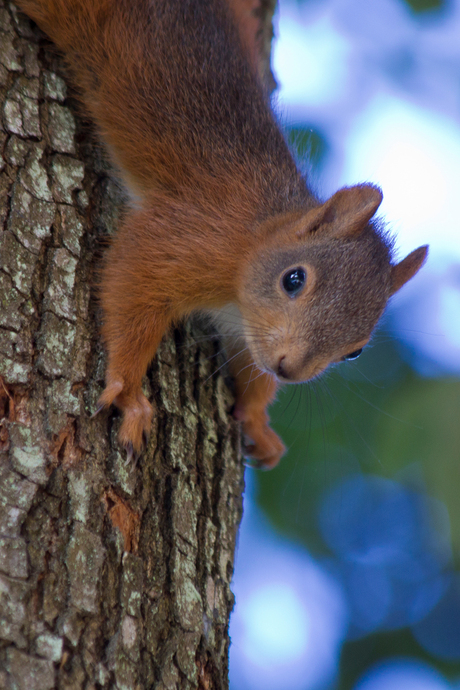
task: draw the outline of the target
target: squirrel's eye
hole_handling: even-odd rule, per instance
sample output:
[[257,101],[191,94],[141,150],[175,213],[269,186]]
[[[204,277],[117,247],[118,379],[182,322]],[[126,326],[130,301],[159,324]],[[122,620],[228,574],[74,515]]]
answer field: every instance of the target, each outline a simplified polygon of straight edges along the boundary
[[304,269],[300,267],[290,270],[285,273],[282,278],[282,287],[289,297],[295,297],[303,288],[305,284],[306,280],[306,273]]
[[342,358],[344,361],[348,361],[353,360],[359,357],[362,352],[362,348],[360,348],[346,355]]

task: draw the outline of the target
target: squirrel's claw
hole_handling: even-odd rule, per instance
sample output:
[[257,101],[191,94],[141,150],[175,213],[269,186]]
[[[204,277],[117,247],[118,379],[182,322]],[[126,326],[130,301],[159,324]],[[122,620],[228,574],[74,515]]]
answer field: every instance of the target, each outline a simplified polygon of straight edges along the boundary
[[90,418],[90,419],[94,419],[106,406],[107,405],[103,402],[101,402],[99,401],[95,411],[92,414]]
[[108,376],[109,382],[99,399],[97,408],[92,417],[96,416],[104,407],[108,407],[113,403],[122,411],[123,417],[118,437],[121,445],[126,449],[128,463],[137,462],[141,454],[148,444],[148,438],[153,410],[151,405],[140,389],[125,388],[119,377]]
[[132,442],[128,442],[125,446],[126,452],[126,464],[132,464],[137,465],[142,453],[146,449],[148,441],[148,436],[144,430],[142,437],[142,444],[139,450],[135,451],[134,447]]
[[137,462],[141,454],[147,446],[148,442],[148,436],[153,412],[152,407],[140,390],[135,397],[122,400],[123,404],[123,418],[119,434],[119,442],[126,448],[129,460]]
[[254,469],[263,470],[269,470],[276,466],[280,459],[280,455],[274,455],[270,457],[258,458],[251,455],[251,449],[245,449],[243,457],[243,464],[247,467]]
[[96,409],[91,416],[91,419],[93,419],[105,408],[110,407],[111,404],[115,402],[116,397],[120,394],[123,388],[123,385],[121,381],[114,381],[108,385],[107,385],[100,397],[99,397]]
[[249,467],[253,469],[263,469],[263,465],[262,465],[260,460],[251,456],[252,455],[246,454],[243,457],[243,464],[247,467]]
[[271,469],[277,465],[285,451],[285,447],[275,432],[264,423],[248,423],[243,421],[243,435],[244,433],[243,446],[244,464],[249,467],[266,470]]
[[125,447],[126,451],[126,465],[132,465],[137,466],[139,460],[143,449],[137,452],[135,451],[132,443],[128,443]]
[[132,465],[137,466],[139,460],[142,452],[137,452],[135,451],[132,443],[128,443],[125,447],[126,452],[126,456],[125,463],[127,467]]
[[132,464],[134,457],[134,451],[132,443],[128,443],[126,446],[126,464]]

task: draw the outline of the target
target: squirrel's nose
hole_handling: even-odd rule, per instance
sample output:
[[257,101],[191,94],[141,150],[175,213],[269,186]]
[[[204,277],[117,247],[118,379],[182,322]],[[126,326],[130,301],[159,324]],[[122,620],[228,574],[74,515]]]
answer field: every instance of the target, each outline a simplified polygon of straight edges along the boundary
[[286,356],[284,355],[279,359],[277,369],[277,375],[284,379],[288,380],[291,378],[289,374],[286,369]]

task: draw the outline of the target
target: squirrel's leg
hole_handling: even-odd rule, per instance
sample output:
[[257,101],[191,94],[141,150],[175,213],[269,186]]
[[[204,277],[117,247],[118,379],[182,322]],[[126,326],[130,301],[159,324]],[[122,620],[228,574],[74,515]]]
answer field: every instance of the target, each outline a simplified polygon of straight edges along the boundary
[[269,418],[266,411],[267,406],[275,399],[277,383],[274,377],[260,370],[255,364],[248,350],[235,354],[230,349],[226,349],[229,355],[229,367],[235,383],[236,404],[234,410],[234,417],[242,422],[244,437],[244,453],[250,460],[251,465],[267,469],[274,467],[280,460],[285,451],[285,447],[278,436],[269,426]]
[[125,336],[114,338],[106,337],[106,347],[108,351],[108,364],[106,374],[106,386],[98,401],[98,410],[114,404],[124,413],[119,433],[119,441],[128,451],[128,455],[139,454],[146,443],[149,434],[153,410],[151,405],[141,390],[142,379],[150,362],[153,358],[163,335],[167,327],[164,323],[160,326],[157,320],[145,325],[141,332],[137,331],[129,319],[117,319],[118,324]]
[[123,417],[118,438],[130,455],[140,453],[148,438],[152,415],[152,406],[142,392],[142,379],[150,362],[153,358],[163,336],[171,324],[171,314],[159,295],[160,290],[155,290],[155,264],[142,248],[142,244],[135,241],[136,225],[132,223],[121,228],[107,254],[101,282],[101,301],[104,314],[102,333],[108,355],[106,375],[106,386],[99,399],[97,411],[114,403],[122,412]]

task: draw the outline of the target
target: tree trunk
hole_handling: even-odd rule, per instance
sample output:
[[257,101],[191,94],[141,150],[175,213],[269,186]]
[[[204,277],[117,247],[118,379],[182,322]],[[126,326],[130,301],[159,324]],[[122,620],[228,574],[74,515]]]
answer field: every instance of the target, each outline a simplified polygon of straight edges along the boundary
[[[217,364],[219,344],[207,337],[199,325],[188,324],[164,340],[145,382],[146,393],[156,408],[149,446],[137,464],[128,464],[116,440],[119,418],[115,410],[90,418],[103,385],[105,357],[99,338],[100,316],[96,300],[97,268],[106,238],[115,230],[123,198],[88,124],[79,119],[69,93],[62,63],[41,33],[9,3],[0,0],[0,449],[0,688],[23,690],[120,688],[213,689],[228,687],[228,620],[234,602],[230,588],[237,531],[242,512],[243,471],[239,449],[239,430],[230,415],[233,397]],[[239,22],[250,16],[262,33],[257,38],[266,80],[273,3],[237,0]]]

